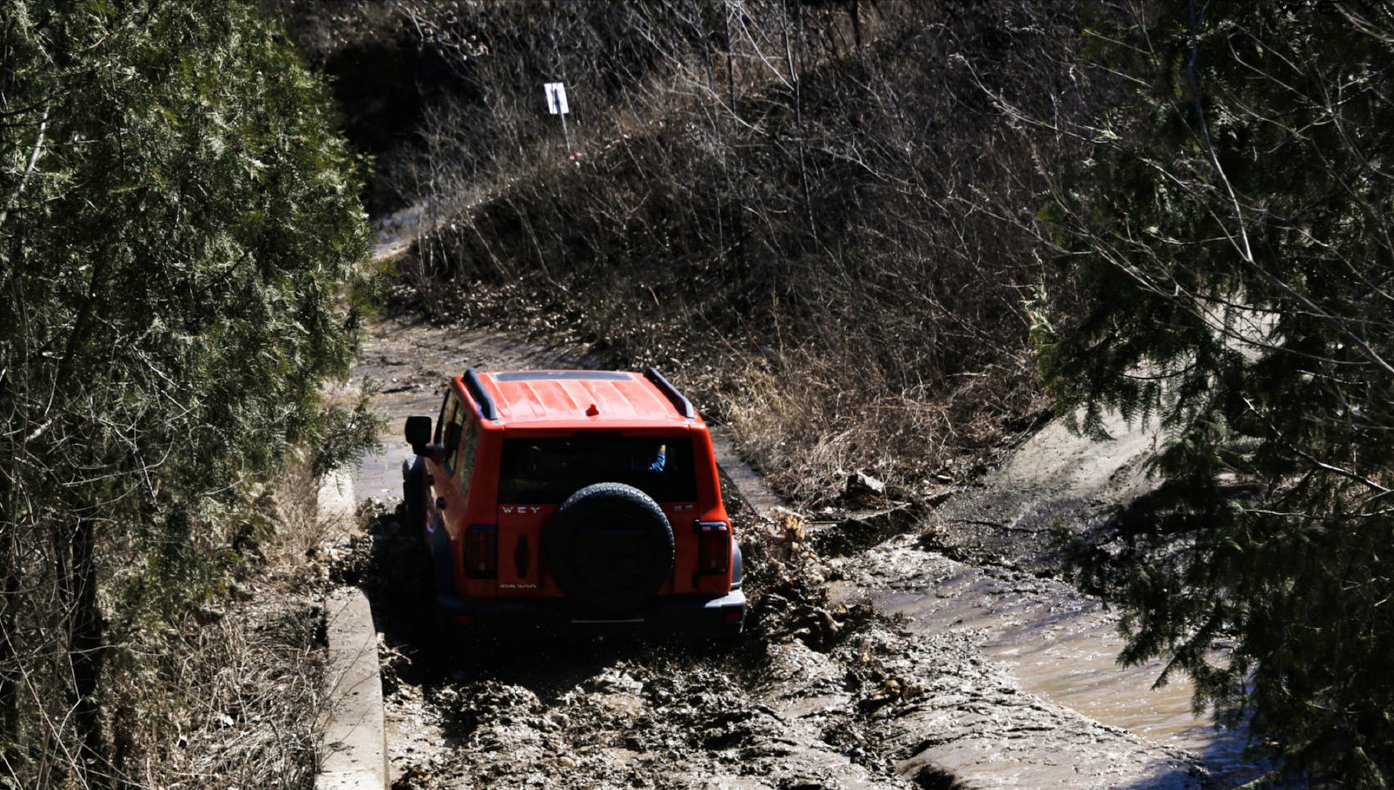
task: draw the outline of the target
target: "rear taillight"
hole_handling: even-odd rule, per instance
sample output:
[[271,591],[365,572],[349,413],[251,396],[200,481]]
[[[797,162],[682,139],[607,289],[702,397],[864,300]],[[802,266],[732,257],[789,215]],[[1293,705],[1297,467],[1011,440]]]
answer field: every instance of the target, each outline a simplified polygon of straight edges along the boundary
[[698,573],[705,575],[723,574],[729,572],[731,552],[731,537],[730,526],[727,522],[711,521],[696,521],[695,526],[698,539]]
[[464,564],[466,576],[470,578],[493,578],[497,577],[498,552],[497,529],[495,525],[472,525],[467,528],[464,538]]

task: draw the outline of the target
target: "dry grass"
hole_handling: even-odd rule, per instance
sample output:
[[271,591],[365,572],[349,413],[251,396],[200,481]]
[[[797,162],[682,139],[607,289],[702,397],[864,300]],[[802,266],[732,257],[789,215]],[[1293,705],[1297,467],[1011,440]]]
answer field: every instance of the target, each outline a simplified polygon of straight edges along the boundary
[[896,390],[895,384],[878,377],[876,369],[858,368],[854,359],[832,360],[799,354],[776,365],[766,359],[752,360],[738,376],[735,393],[722,398],[723,411],[744,454],[767,474],[773,484],[796,502],[820,506],[840,496],[849,473],[862,470],[911,492],[926,490],[946,480],[966,480],[1009,439],[1016,416],[1040,407],[1040,394],[1025,358],[1019,360],[1013,375],[967,376],[959,388],[937,396]]
[[301,457],[288,464],[284,474],[277,482],[272,498],[277,518],[276,536],[269,547],[267,561],[272,568],[282,568],[297,565],[316,547],[323,543],[325,528],[319,521],[317,495],[319,483],[312,475],[308,458]]
[[323,683],[322,614],[316,587],[324,577],[305,556],[321,537],[314,510],[316,486],[305,461],[292,461],[275,491],[253,492],[244,509],[204,514],[190,529],[183,545],[139,553],[126,546],[111,555],[142,558],[126,567],[108,569],[105,609],[109,614],[100,701],[112,763],[79,770],[70,725],[61,707],[40,692],[65,670],[62,665],[24,660],[24,685],[35,695],[27,710],[35,714],[26,747],[9,755],[0,787],[82,787],[83,775],[124,788],[312,788],[316,768],[314,723],[321,705]]
[[128,672],[113,680],[111,696],[117,701],[115,719],[120,751],[125,756],[119,772],[123,782],[140,787],[312,787],[315,770],[313,723],[321,702],[323,658],[316,643],[323,614],[312,603],[272,599],[234,603],[224,612],[205,612],[179,623],[176,631],[129,648]]
[[[801,502],[822,502],[839,490],[845,473],[860,469],[912,488],[933,475],[961,478],[991,456],[1016,421],[1041,405],[1029,355],[1027,297],[1050,276],[1027,226],[1039,193],[1038,148],[994,101],[1033,106],[1073,94],[1058,59],[1076,23],[1052,3],[1024,0],[1007,8],[881,2],[854,21],[848,8],[804,8],[794,20],[783,2],[744,3],[739,29],[698,13],[683,24],[658,24],[697,6],[683,1],[604,17],[580,10],[545,20],[526,17],[529,4],[482,4],[509,19],[506,32],[491,28],[491,56],[471,66],[488,103],[461,100],[429,115],[422,136],[428,151],[405,180],[416,184],[432,221],[403,263],[401,295],[441,320],[512,327],[596,344],[615,366],[657,365],[697,398],[709,418],[732,422],[744,450],[783,490]],[[496,89],[547,67],[549,25],[563,25],[567,62],[592,78],[576,85],[575,159],[564,158],[531,103]],[[633,43],[627,67],[596,54],[601,40]]]

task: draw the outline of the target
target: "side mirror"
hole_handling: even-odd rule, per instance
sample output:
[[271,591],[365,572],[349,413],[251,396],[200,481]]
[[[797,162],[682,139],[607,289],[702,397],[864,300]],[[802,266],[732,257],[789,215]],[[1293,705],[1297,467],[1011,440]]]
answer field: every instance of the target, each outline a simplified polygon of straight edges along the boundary
[[426,455],[426,446],[430,443],[432,431],[432,419],[428,416],[411,416],[406,419],[404,434],[407,441],[412,446],[413,452],[417,455]]

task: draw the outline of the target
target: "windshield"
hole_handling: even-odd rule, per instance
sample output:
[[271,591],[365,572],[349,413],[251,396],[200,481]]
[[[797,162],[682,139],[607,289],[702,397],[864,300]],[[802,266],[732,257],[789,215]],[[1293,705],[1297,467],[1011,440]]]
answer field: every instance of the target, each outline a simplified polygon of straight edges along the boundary
[[690,502],[696,499],[690,438],[593,436],[582,435],[568,438],[524,439],[506,439],[503,444],[498,502],[520,504],[558,504],[581,488],[599,482],[616,482],[630,485],[643,491],[657,502]]

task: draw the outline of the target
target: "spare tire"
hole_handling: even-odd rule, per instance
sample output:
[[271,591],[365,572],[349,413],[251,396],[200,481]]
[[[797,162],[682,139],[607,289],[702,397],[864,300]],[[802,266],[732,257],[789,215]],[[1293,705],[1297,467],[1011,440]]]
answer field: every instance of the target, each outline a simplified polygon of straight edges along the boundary
[[652,597],[673,572],[676,542],[669,521],[657,503],[640,489],[618,483],[599,483],[580,489],[563,502],[549,524],[544,535],[544,554],[553,577],[563,592],[584,611],[605,615],[632,614]]

